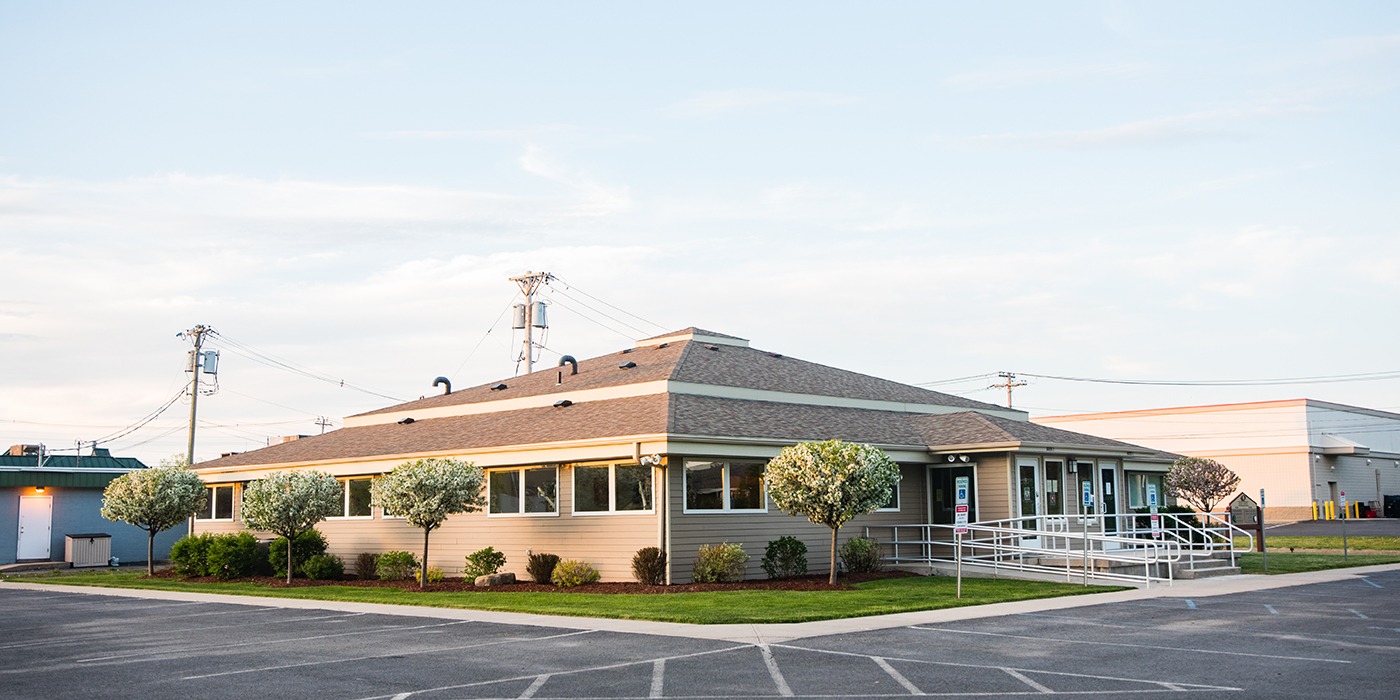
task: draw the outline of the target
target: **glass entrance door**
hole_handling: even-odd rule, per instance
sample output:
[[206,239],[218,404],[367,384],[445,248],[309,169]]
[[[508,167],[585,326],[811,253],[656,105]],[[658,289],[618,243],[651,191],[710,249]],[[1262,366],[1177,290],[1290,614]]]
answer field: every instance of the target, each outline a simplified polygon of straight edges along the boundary
[[1053,516],[1065,514],[1064,505],[1064,464],[1062,460],[1052,460],[1046,459],[1044,465],[1044,477],[1043,481],[1045,514]]
[[[1102,495],[1101,499],[1102,503],[1101,512],[1107,515],[1117,514],[1116,501],[1116,466],[1102,466],[1101,471]],[[1117,518],[1107,517],[1104,520],[1104,531],[1108,533],[1117,532]]]
[[955,481],[958,476],[969,476],[968,512],[970,522],[977,522],[976,482],[973,465],[949,467],[929,467],[928,473],[929,501],[929,523],[952,525],[955,520],[955,510],[956,502]]
[[[1036,467],[1035,462],[1023,463],[1018,466],[1019,478],[1020,514],[1024,519],[1038,514],[1036,499],[1037,488],[1036,477]],[[1021,527],[1035,528],[1037,522],[1033,520],[1024,520]]]

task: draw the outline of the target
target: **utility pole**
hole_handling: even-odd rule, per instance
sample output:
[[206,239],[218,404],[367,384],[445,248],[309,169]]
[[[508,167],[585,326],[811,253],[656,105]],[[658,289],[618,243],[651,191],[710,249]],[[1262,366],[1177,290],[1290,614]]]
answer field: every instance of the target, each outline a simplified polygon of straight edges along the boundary
[[189,354],[189,365],[186,371],[191,373],[190,393],[190,406],[187,451],[187,466],[193,466],[196,428],[197,404],[200,383],[201,351],[205,335],[214,329],[199,324],[187,331],[179,333],[176,337],[192,339],[193,349]]
[[321,427],[321,434],[324,434],[326,428],[333,423],[328,417],[324,416],[319,416],[314,423]]
[[1016,387],[1026,386],[1028,382],[1022,381],[1017,381],[1015,373],[1002,371],[997,374],[1004,380],[1002,383],[993,384],[988,388],[1005,388],[1007,393],[1007,409],[1012,408],[1012,390]]
[[526,331],[522,347],[521,359],[526,363],[526,374],[533,373],[534,355],[533,328],[545,328],[547,323],[542,314],[537,318],[535,296],[540,287],[552,280],[554,276],[547,272],[527,272],[525,275],[509,278],[518,285],[524,298],[523,310],[517,307],[513,327]]

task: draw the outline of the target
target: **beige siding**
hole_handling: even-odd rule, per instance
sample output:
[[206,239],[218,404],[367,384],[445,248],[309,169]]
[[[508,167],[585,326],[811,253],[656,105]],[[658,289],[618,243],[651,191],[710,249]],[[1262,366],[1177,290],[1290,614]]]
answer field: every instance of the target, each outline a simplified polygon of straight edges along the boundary
[[[505,569],[526,580],[527,551],[558,554],[562,559],[580,559],[595,565],[605,581],[632,581],[631,558],[638,549],[660,544],[659,514],[653,513],[636,514],[572,515],[572,468],[559,468],[558,500],[561,514],[552,516],[508,516],[474,513],[454,515],[429,535],[429,565],[441,568],[447,576],[461,576],[467,555],[490,545],[507,556]],[[399,519],[385,518],[377,508],[372,518],[330,518],[317,525],[328,541],[328,551],[343,558],[351,571],[359,553],[405,550],[422,557],[423,531]],[[196,532],[230,532],[242,529],[237,522],[196,521]],[[266,533],[258,533],[260,537],[271,537]]]
[[[808,546],[807,557],[811,573],[826,572],[830,559],[830,529],[810,522],[804,517],[790,515],[780,510],[766,497],[768,511],[764,513],[685,513],[683,498],[684,467],[675,459],[669,471],[669,500],[671,510],[669,562],[672,583],[690,583],[698,548],[704,544],[716,544],[727,541],[742,544],[749,558],[746,576],[751,579],[765,578],[760,564],[768,542],[783,536],[794,536]],[[852,520],[840,530],[838,546],[849,538],[863,535],[865,526],[923,523],[926,519],[924,465],[902,465],[901,470],[900,511],[873,513]]]
[[1014,517],[1012,498],[1013,488],[1011,461],[1006,453],[977,455],[975,473],[978,504],[977,511],[972,518],[977,521],[996,520]]

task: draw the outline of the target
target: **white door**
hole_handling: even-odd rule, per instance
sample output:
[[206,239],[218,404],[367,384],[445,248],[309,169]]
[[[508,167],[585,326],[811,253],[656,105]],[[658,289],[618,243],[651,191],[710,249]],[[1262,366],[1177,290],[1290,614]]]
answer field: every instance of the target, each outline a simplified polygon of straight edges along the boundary
[[52,509],[52,496],[21,496],[20,501],[17,552],[16,556],[17,560],[37,559],[48,560],[50,555]]

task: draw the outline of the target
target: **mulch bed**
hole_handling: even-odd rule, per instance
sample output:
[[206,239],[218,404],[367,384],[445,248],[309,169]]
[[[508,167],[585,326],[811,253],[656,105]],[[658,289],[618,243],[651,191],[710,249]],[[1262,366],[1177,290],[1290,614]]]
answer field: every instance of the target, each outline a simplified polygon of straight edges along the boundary
[[525,582],[489,587],[477,587],[461,578],[448,578],[420,589],[416,580],[404,581],[392,581],[351,579],[334,581],[295,578],[289,585],[284,578],[266,577],[243,578],[226,581],[211,577],[180,577],[172,571],[157,571],[155,578],[175,579],[190,582],[236,582],[257,583],[273,588],[299,588],[323,586],[344,586],[378,588],[399,588],[407,591],[497,593],[534,592],[557,592],[603,594],[664,594],[721,591],[760,590],[817,591],[854,590],[853,584],[872,580],[916,576],[909,572],[892,571],[840,576],[836,585],[829,584],[826,574],[791,579],[769,580],[754,580],[732,583],[714,583],[653,586],[631,582],[610,582],[587,584],[567,589],[531,582]]

